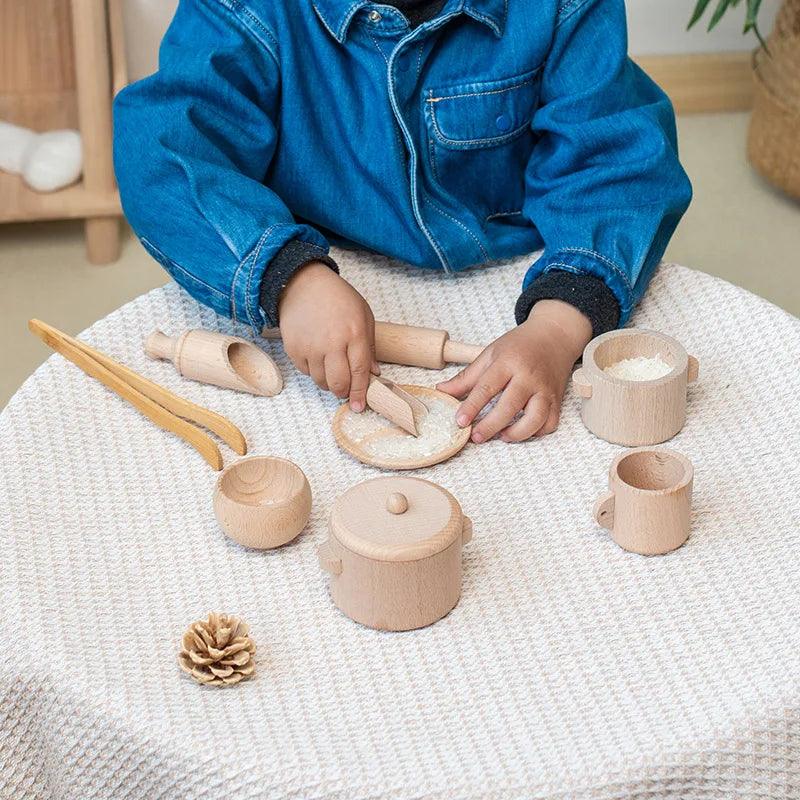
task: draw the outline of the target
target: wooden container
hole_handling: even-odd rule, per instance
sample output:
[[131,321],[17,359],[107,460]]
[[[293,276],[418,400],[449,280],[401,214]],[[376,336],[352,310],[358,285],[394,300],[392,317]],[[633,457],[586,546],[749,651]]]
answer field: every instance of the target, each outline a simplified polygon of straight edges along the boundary
[[[584,350],[582,367],[573,374],[573,386],[582,400],[581,416],[586,427],[597,436],[610,442],[630,446],[654,445],[670,439],[680,431],[685,423],[687,384],[696,381],[700,365],[675,339],[657,332],[633,328],[609,332],[592,340]],[[622,380],[604,372],[605,368],[625,359],[660,356],[671,368],[670,372],[661,378],[649,380]]]
[[330,573],[330,590],[333,601],[347,616],[368,627],[394,631],[411,630],[429,625],[446,615],[460,601],[462,573],[462,546],[472,538],[472,525],[453,496],[439,485],[417,478],[394,476],[373,479],[354,486],[337,500],[330,515],[329,540],[318,548],[321,567]]
[[217,332],[196,329],[187,331],[176,337],[170,337],[159,331],[154,331],[145,341],[145,351],[150,358],[170,360],[181,376],[200,382],[262,396],[273,396],[279,394],[284,387],[282,375],[272,358],[252,342]]
[[596,522],[609,530],[614,541],[625,550],[644,555],[655,555],[667,553],[681,546],[688,537],[690,529],[691,502],[694,470],[691,462],[678,452],[667,449],[637,448],[620,454],[613,462],[609,472],[610,492],[598,499],[593,512]]
[[262,456],[254,456],[237,461],[221,473],[216,484],[213,502],[215,514],[225,533],[236,542],[250,548],[267,549],[278,547],[294,539],[305,528],[310,515],[312,499],[309,483],[301,469],[292,462],[281,458]]

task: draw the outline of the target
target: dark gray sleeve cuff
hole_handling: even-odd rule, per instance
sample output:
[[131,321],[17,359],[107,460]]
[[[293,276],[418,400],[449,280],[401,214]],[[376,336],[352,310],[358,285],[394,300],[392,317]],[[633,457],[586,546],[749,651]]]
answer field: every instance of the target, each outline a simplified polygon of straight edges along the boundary
[[614,294],[601,279],[587,274],[579,274],[558,270],[551,270],[537,277],[520,295],[515,308],[515,317],[518,325],[526,321],[534,304],[540,300],[551,299],[561,300],[572,305],[584,314],[591,322],[594,337],[616,328],[620,318],[620,306]]
[[290,241],[280,249],[270,263],[265,273],[260,292],[260,305],[266,317],[268,327],[277,327],[279,323],[278,316],[278,307],[281,293],[297,270],[314,260],[325,264],[338,274],[339,270],[336,263],[323,248],[317,245],[295,239]]

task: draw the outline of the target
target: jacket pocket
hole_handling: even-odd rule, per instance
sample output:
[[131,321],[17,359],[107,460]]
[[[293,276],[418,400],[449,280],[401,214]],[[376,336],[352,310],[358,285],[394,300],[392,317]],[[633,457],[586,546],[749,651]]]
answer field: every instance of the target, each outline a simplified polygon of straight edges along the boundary
[[442,190],[486,216],[520,210],[524,200],[524,173],[536,139],[530,125],[538,105],[541,67],[517,76],[489,82],[475,82],[446,87],[425,89],[424,114],[427,127],[429,164],[432,177]]

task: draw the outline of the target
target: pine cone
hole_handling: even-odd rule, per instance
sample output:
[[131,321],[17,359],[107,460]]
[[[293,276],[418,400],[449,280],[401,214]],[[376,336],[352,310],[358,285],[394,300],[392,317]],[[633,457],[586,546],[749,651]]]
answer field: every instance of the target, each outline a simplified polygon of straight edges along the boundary
[[182,637],[182,649],[178,658],[181,668],[199,682],[208,685],[233,685],[253,674],[255,667],[254,655],[256,650],[255,643],[248,637],[249,627],[236,616],[211,613],[206,621],[201,620],[193,623]]

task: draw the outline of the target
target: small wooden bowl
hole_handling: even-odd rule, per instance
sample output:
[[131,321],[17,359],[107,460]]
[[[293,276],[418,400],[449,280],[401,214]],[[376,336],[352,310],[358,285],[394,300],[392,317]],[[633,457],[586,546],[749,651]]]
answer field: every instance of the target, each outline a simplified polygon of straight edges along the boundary
[[213,502],[215,514],[225,533],[232,539],[245,547],[267,549],[278,547],[294,539],[305,527],[310,516],[312,497],[309,483],[301,469],[291,461],[277,457],[256,456],[238,460],[222,472],[216,483]]
[[[447,460],[462,450],[469,440],[471,433],[471,426],[463,428],[455,438],[452,444],[430,455],[424,457],[392,460],[374,456],[365,449],[364,442],[400,436],[404,437],[409,435],[387,420],[385,427],[363,439],[356,441],[344,431],[344,423],[347,415],[351,413],[348,403],[343,403],[333,417],[332,428],[335,440],[339,447],[364,464],[391,470],[410,470],[431,466]],[[414,385],[398,385],[403,389],[426,402],[435,399],[443,400],[457,409],[461,402],[451,396],[432,388]]]
[[[582,399],[581,416],[586,427],[597,436],[612,443],[630,446],[654,445],[670,439],[680,431],[685,423],[687,384],[696,381],[700,365],[675,339],[654,331],[633,328],[608,332],[592,340],[584,350],[582,367],[573,374],[573,386]],[[673,369],[663,377],[647,380],[625,380],[614,377],[604,371],[606,367],[625,359],[660,356]]]
[[462,579],[462,546],[472,539],[472,524],[450,492],[430,481],[404,476],[389,476],[366,481],[351,488],[336,501],[330,515],[328,540],[318,550],[321,568],[330,574],[330,592],[335,605],[351,619],[372,628],[394,631],[410,630],[430,625],[445,616],[460,600]]
[[623,549],[643,555],[659,555],[672,551],[684,544],[689,534],[694,469],[690,461],[680,453],[669,449],[639,448],[619,454],[609,469],[609,492],[597,500],[593,513],[596,523],[610,530],[613,540]]

